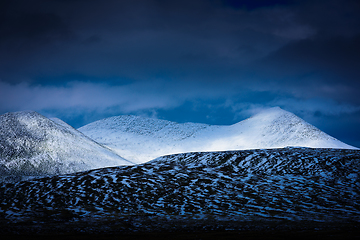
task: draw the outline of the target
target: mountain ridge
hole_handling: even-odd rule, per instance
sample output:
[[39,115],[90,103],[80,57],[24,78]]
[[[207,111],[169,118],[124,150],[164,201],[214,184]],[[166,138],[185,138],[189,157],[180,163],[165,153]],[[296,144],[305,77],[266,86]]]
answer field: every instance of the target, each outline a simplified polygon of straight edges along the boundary
[[110,150],[102,146],[70,126],[60,120],[53,121],[34,111],[22,111],[24,112],[7,113],[0,116],[0,157],[1,179],[22,179],[25,177],[31,177],[61,174],[119,165],[128,164],[133,164]]
[[223,151],[234,150],[275,148],[282,148],[288,146],[296,146],[322,148],[334,148],[357,149],[330,136],[293,114],[278,107],[269,109],[265,110],[249,118],[232,125],[211,125],[199,123],[177,123],[169,121],[128,115],[116,116],[96,121],[77,129],[86,135],[98,142],[112,149],[120,155],[127,159],[140,163],[148,161],[160,156],[165,155],[189,152]]

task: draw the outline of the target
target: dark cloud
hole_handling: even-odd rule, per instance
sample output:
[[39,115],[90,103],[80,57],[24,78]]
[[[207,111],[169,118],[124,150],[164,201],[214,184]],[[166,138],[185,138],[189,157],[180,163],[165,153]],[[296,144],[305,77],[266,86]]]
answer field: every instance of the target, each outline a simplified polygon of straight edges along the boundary
[[223,0],[223,3],[228,6],[236,8],[244,8],[250,10],[252,10],[260,8],[272,7],[276,6],[287,5],[294,3],[294,0]]
[[309,24],[315,28],[317,32],[316,38],[325,38],[337,36],[352,36],[360,34],[360,25],[359,16],[360,6],[360,2],[356,0],[339,1],[337,0],[321,1],[305,1],[304,4],[299,4],[294,10],[294,11],[304,24]]
[[360,104],[360,100],[358,97],[360,93],[360,72],[357,70],[360,69],[360,35],[352,37],[337,37],[326,39],[310,39],[301,41],[287,45],[270,55],[259,64],[262,71],[260,78],[265,78],[266,76],[272,80],[273,84],[276,84],[277,88],[286,91],[292,92],[298,96],[307,97],[323,97],[330,98],[341,101],[349,101],[355,104]]
[[54,14],[36,13],[27,13],[13,18],[3,22],[1,31],[1,35],[3,39],[7,39],[22,38],[25,40],[30,40],[33,38],[37,38],[37,40],[45,38],[62,38],[68,34],[68,32],[65,25],[62,21],[60,17]]
[[[18,81],[25,78],[50,77],[61,75],[78,74],[91,77],[125,77],[137,79],[141,78],[168,77],[190,77],[197,78],[213,76],[222,79],[232,74],[239,74],[232,69],[243,68],[242,64],[262,57],[292,39],[303,38],[310,34],[306,26],[299,25],[296,20],[285,21],[277,15],[287,14],[287,10],[264,9],[257,12],[251,12],[225,7],[221,2],[195,1],[107,1],[103,3],[96,1],[62,1],[58,2],[36,1],[24,5],[15,1],[8,9],[2,31],[6,39],[12,39],[5,42],[1,60],[5,63],[0,70],[0,77],[5,81]],[[292,29],[290,33],[287,29]]]
[[[140,0],[136,1],[62,0],[51,1],[31,0],[0,1],[0,112],[30,109],[51,113],[70,112],[73,117],[67,119],[85,119],[85,113],[100,117],[124,113],[147,114],[181,121],[179,111],[211,123],[230,122],[215,116],[220,113],[233,121],[238,121],[264,108],[279,105],[287,110],[295,112],[318,124],[320,119],[329,122],[338,115],[356,116],[360,102],[359,97],[360,41],[360,3],[355,0],[337,0],[289,1],[283,0],[261,1],[234,0],[190,1]],[[359,119],[353,117],[352,125]]]

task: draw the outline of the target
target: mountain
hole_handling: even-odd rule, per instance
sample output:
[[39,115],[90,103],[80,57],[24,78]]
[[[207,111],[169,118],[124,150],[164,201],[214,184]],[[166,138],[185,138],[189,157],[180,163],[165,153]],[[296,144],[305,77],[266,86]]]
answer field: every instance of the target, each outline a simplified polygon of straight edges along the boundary
[[269,226],[276,229],[285,226],[298,227],[307,222],[310,229],[320,223],[336,223],[343,222],[351,226],[359,226],[360,216],[360,150],[295,148],[291,147],[279,149],[235,151],[204,153],[199,152],[165,156],[141,165],[106,168],[71,174],[14,183],[0,184],[0,222],[7,226],[1,228],[0,232],[23,225],[27,235],[31,231],[39,231],[40,226],[48,227],[49,232],[58,231],[61,225],[66,231],[71,227],[78,231],[187,231],[191,229],[246,229],[251,224],[256,226],[258,231],[264,223],[273,222]]
[[25,112],[6,113],[0,116],[0,172],[1,180],[11,181],[12,180],[19,180],[27,177],[62,174],[88,170],[98,168],[122,165],[128,165],[132,163],[119,156],[115,153],[90,139],[69,125],[59,119],[55,119],[51,120],[35,112],[29,111]]
[[295,115],[280,108],[276,107],[264,111],[250,118],[230,126],[221,126],[193,123],[185,123],[181,124],[164,120],[155,119],[136,116],[121,116],[111,117],[91,123],[80,128],[78,130],[98,142],[109,147],[117,153],[125,158],[135,162],[140,163],[165,155],[188,152],[196,152],[238,150],[252,149],[281,148],[288,146],[297,146],[317,148],[335,148],[356,149],[326,134],[310,124]]

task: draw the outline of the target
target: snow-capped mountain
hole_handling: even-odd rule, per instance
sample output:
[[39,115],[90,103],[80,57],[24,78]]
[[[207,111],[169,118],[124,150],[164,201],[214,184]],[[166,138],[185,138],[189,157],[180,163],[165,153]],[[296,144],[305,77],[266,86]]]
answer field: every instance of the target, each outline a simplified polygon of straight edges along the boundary
[[251,149],[282,148],[288,146],[296,146],[318,148],[335,148],[356,149],[328,135],[295,115],[280,108],[276,107],[264,111],[250,118],[230,126],[221,126],[193,123],[185,123],[181,124],[164,120],[155,119],[136,116],[120,116],[112,117],[94,122],[79,128],[78,130],[98,142],[109,147],[117,153],[125,158],[138,163],[145,162],[160,156],[179,153],[190,152],[222,151]]
[[132,163],[126,160],[110,150],[100,145],[59,119],[55,119],[51,120],[35,112],[30,111],[26,112],[7,113],[0,116],[0,165],[1,179],[9,181],[34,176],[40,176],[70,173],[98,168],[122,165],[131,165]]
[[110,231],[112,226],[117,231],[142,231],[177,230],[198,224],[204,224],[216,228],[222,225],[236,227],[244,227],[247,222],[254,221],[256,225],[271,221],[276,228],[278,221],[301,223],[305,221],[328,222],[349,222],[357,226],[360,219],[360,150],[333,149],[284,148],[279,149],[235,151],[204,153],[187,153],[162,157],[144,164],[100,169],[60,176],[50,177],[15,183],[0,184],[0,220],[8,221],[10,227],[14,227],[14,223],[24,223],[28,230],[39,227],[41,222],[53,221],[56,225],[63,224],[64,229],[68,229],[68,222],[86,223],[87,230],[90,223],[103,230]]

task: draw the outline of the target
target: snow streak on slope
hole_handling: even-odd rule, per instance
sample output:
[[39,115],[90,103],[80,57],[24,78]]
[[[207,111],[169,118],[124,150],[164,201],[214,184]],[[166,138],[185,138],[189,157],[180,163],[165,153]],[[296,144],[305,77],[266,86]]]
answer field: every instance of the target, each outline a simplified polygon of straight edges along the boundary
[[287,148],[283,149],[235,151],[214,153],[191,153],[162,157],[144,164],[101,169],[68,175],[39,179],[12,184],[0,184],[0,215],[5,219],[18,222],[45,221],[50,218],[60,221],[69,221],[69,215],[72,221],[86,221],[90,219],[113,219],[121,223],[124,230],[138,230],[147,226],[141,225],[141,221],[133,221],[134,217],[155,219],[161,225],[171,227],[171,221],[175,219],[224,219],[228,221],[276,220],[283,219],[293,221],[306,220],[327,222],[336,221],[360,221],[360,151],[356,150]]
[[1,178],[9,180],[20,178],[27,176],[38,176],[70,173],[98,168],[122,165],[128,165],[132,163],[124,159],[113,152],[90,139],[75,129],[58,119],[53,121],[35,112],[17,112],[15,113],[8,113],[0,116],[0,164]]
[[148,161],[157,157],[165,155],[188,152],[211,151],[219,151],[253,149],[278,148],[289,146],[297,146],[319,148],[337,148],[354,149],[354,147],[348,145],[328,135],[291,113],[278,108],[271,108],[260,113],[250,118],[230,126],[215,126],[203,124],[191,123],[180,124],[169,121],[131,116],[118,116],[105,119],[94,122],[80,128],[79,130],[96,141],[107,146],[125,158],[139,163]]

